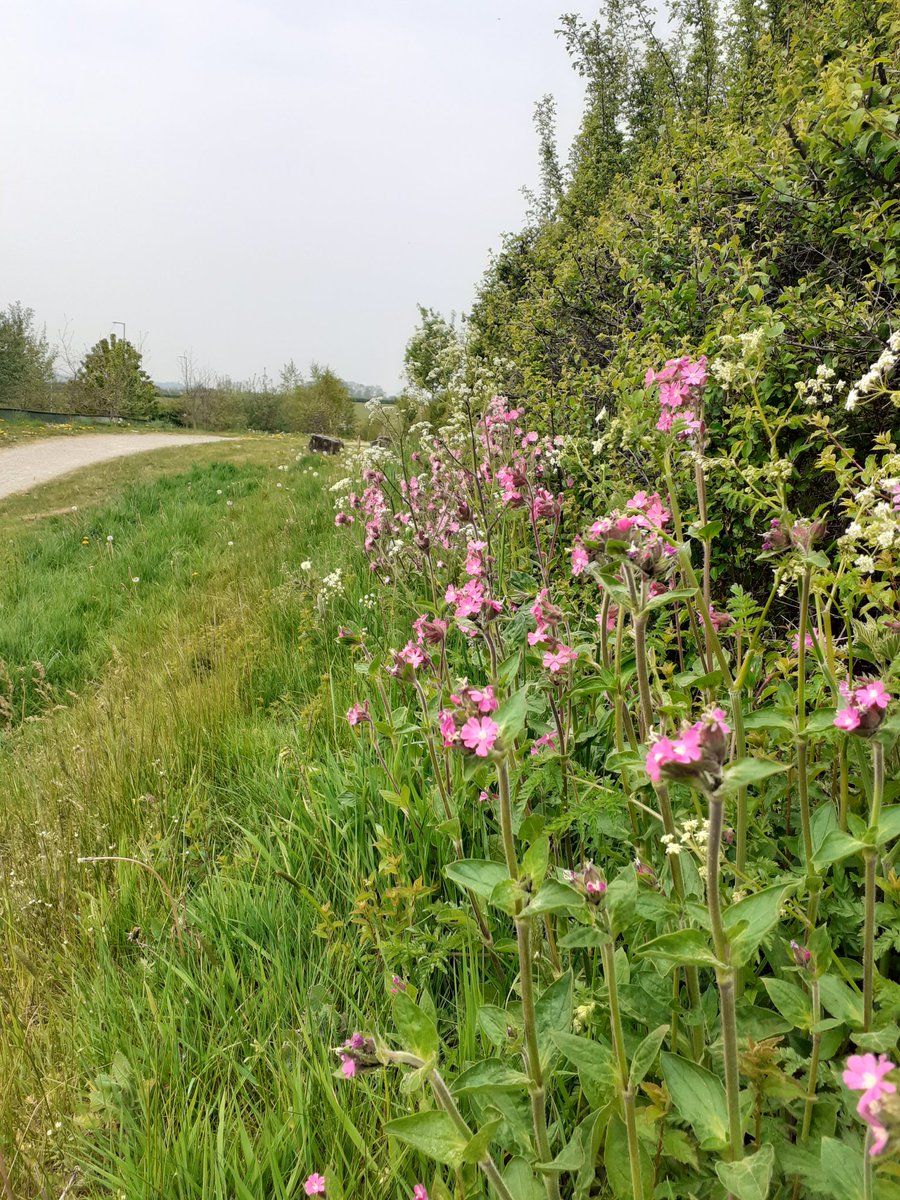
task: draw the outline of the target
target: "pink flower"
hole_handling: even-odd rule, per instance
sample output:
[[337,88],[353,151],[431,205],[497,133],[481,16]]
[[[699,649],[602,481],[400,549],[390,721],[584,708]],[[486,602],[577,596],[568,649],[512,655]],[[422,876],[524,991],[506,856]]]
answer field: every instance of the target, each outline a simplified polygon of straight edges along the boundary
[[876,708],[884,710],[888,707],[891,697],[886,691],[883,684],[880,680],[873,680],[856,689],[854,696],[854,702],[858,708],[865,710]]
[[398,976],[395,973],[392,977],[392,984],[390,990],[391,994],[396,994],[407,991],[407,984]]
[[877,1057],[871,1053],[863,1055],[854,1055],[849,1058],[842,1075],[843,1081],[848,1088],[864,1092],[857,1103],[857,1112],[870,1128],[873,1138],[869,1151],[871,1157],[881,1154],[888,1142],[888,1132],[880,1118],[880,1108],[883,1097],[896,1093],[896,1086],[884,1077],[891,1071],[897,1069],[895,1064],[883,1054]]
[[543,667],[554,674],[560,672],[567,664],[577,660],[577,652],[562,643],[557,643],[554,649],[548,649],[544,654],[542,662]]
[[304,1189],[307,1196],[311,1196],[324,1194],[326,1186],[325,1179],[321,1174],[313,1173],[305,1180]]
[[366,1044],[366,1038],[358,1031],[353,1033],[346,1043],[348,1047],[359,1050],[364,1048]]
[[589,556],[583,546],[579,543],[572,549],[571,564],[572,574],[575,576],[582,574],[589,564]]
[[871,1099],[876,1099],[885,1094],[893,1093],[897,1090],[893,1083],[885,1082],[885,1076],[898,1067],[882,1053],[877,1057],[870,1052],[863,1055],[853,1055],[848,1058],[842,1077],[844,1083],[849,1089],[866,1092]]
[[428,1192],[423,1184],[416,1184],[413,1189],[413,1200],[429,1200]]
[[453,714],[452,710],[445,709],[440,711],[438,718],[439,728],[443,738],[444,746],[447,747],[454,745],[457,739],[457,731],[454,712]]
[[338,526],[348,525],[353,523],[354,519],[352,515],[344,512],[338,512],[335,518],[335,525]]
[[551,731],[542,735],[533,742],[530,748],[530,755],[535,756],[541,752],[544,747],[548,747],[552,750],[556,750],[556,743],[557,735],[556,731]]
[[858,711],[854,707],[849,707],[838,711],[834,719],[834,725],[838,728],[848,732],[855,730],[860,725],[860,716]]
[[499,703],[496,697],[492,686],[488,686],[481,690],[470,690],[469,697],[476,705],[481,713],[488,714],[495,711],[499,707]]
[[421,667],[427,660],[425,655],[419,646],[411,640],[398,653],[398,657],[403,661],[407,663],[415,669]]
[[356,703],[347,711],[346,718],[351,727],[359,724],[370,720],[368,704],[368,699],[362,704]]
[[357,1073],[357,1064],[353,1058],[347,1055],[341,1054],[341,1064],[340,1069],[346,1079],[351,1080]]
[[645,768],[652,782],[656,783],[660,782],[662,766],[672,760],[673,742],[667,737],[661,737],[649,748],[645,764]]
[[728,734],[732,731],[726,722],[726,713],[721,708],[715,707],[706,714],[705,723],[712,729],[716,729],[723,734]]
[[495,721],[489,717],[470,717],[459,732],[463,743],[467,748],[474,751],[477,757],[487,757],[494,745],[499,735],[499,728]]

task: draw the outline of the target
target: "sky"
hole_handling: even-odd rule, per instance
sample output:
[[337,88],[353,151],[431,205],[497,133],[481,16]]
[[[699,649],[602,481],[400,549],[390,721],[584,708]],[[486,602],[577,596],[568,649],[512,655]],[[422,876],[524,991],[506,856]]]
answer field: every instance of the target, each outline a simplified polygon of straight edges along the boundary
[[584,89],[555,33],[560,12],[579,7],[568,0],[100,0],[3,0],[0,45],[0,151],[5,168],[0,186],[0,308],[17,299],[32,308],[54,342],[64,329],[76,354],[123,323],[155,380],[178,380],[181,356],[189,352],[196,367],[238,379],[277,373],[284,361],[327,363],[344,378],[396,390],[419,302],[446,312],[468,310],[492,249],[522,224],[526,205],[520,189],[537,184],[537,144],[532,122],[534,103],[548,91],[557,97],[561,143],[567,147],[579,125]]

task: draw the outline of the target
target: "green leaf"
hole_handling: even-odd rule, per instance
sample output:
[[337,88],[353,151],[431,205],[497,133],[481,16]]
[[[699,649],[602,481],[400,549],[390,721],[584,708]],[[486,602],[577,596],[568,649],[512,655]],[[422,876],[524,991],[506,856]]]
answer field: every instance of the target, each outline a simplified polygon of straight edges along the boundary
[[509,1045],[510,1040],[507,1030],[512,1027],[518,1032],[521,1027],[521,1019],[499,1007],[491,1005],[485,1005],[478,1009],[477,1019],[479,1027],[485,1035],[495,1046],[502,1048]]
[[881,845],[900,836],[900,805],[894,805],[882,809],[878,826],[877,844]]
[[514,1200],[544,1200],[545,1190],[533,1173],[526,1160],[521,1157],[515,1157],[510,1160],[503,1172],[503,1178]]
[[600,1041],[568,1033],[555,1033],[553,1040],[560,1051],[576,1068],[582,1086],[592,1107],[600,1108],[615,1096],[617,1089],[617,1079],[611,1047]]
[[664,934],[637,947],[634,952],[636,956],[650,956],[656,961],[662,960],[672,965],[721,966],[713,951],[708,933],[698,929],[688,928]]
[[548,986],[536,1002],[535,1009],[535,1022],[539,1041],[553,1033],[569,1031],[571,1027],[573,1007],[573,978],[570,970]]
[[864,1200],[863,1155],[861,1149],[829,1137],[824,1137],[821,1144],[820,1160],[830,1194],[836,1200]]
[[827,973],[819,980],[820,995],[823,1006],[833,1016],[850,1026],[859,1027],[863,1026],[863,998],[842,981]]
[[576,926],[562,937],[559,941],[559,947],[565,949],[589,948],[598,949],[609,942],[610,937],[604,930],[591,926]]
[[550,912],[570,910],[585,907],[586,903],[585,898],[571,886],[556,880],[547,880],[536,894],[532,896],[524,911],[527,915],[535,915]]
[[841,861],[853,855],[858,854],[863,847],[863,843],[838,829],[833,829],[827,833],[821,843],[815,850],[813,856],[813,865],[819,868]]
[[488,900],[491,905],[500,909],[511,916],[515,915],[517,909],[521,904],[524,895],[520,882],[507,877],[500,880],[491,891]]
[[761,979],[773,1004],[785,1019],[789,1021],[795,1029],[808,1030],[812,1021],[812,1011],[809,997],[799,986],[787,981],[769,977]]
[[406,1143],[423,1154],[450,1167],[457,1167],[462,1161],[468,1142],[456,1128],[449,1115],[442,1111],[432,1110],[396,1119],[387,1123],[384,1127],[386,1134]]
[[524,730],[527,713],[527,687],[524,687],[512,694],[493,714],[493,718],[500,728],[500,736],[507,745],[511,744]]
[[519,1090],[528,1087],[528,1076],[498,1059],[487,1059],[473,1065],[458,1076],[451,1086],[453,1095],[502,1090]]
[[488,1153],[491,1140],[503,1124],[503,1117],[497,1117],[484,1123],[467,1143],[462,1156],[463,1162],[470,1164],[476,1164],[485,1159]]
[[610,922],[614,936],[626,930],[633,921],[638,897],[637,876],[633,866],[629,865],[609,882],[604,898],[604,903]]
[[758,710],[747,715],[744,719],[744,725],[746,729],[776,729],[791,733],[794,727],[792,718],[783,712],[773,707]]
[[719,1078],[704,1068],[679,1056],[663,1051],[660,1057],[662,1073],[674,1106],[678,1113],[693,1129],[702,1149],[719,1150],[728,1144],[728,1123],[725,1090]]
[[778,923],[782,906],[787,895],[795,889],[795,885],[774,885],[749,896],[724,910],[722,919],[731,944],[731,958],[734,966],[741,967],[751,961],[765,937]]
[[473,859],[463,859],[448,865],[443,869],[446,876],[464,890],[473,892],[485,900],[489,901],[494,888],[499,882],[509,878],[505,865],[493,861]]
[[758,783],[772,775],[783,772],[787,770],[787,764],[765,759],[748,757],[737,760],[725,768],[723,775],[723,781],[720,787],[720,794],[730,794],[744,787]]
[[437,1056],[439,1045],[438,1031],[434,1019],[415,1003],[406,991],[398,991],[393,999],[393,1015],[399,1038],[404,1048],[427,1062]]
[[550,841],[548,835],[542,835],[536,839],[523,856],[523,873],[532,883],[534,892],[540,889],[545,877],[549,863]]
[[629,1075],[629,1085],[632,1091],[636,1091],[655,1060],[666,1037],[670,1030],[669,1025],[661,1025],[646,1036],[637,1048],[632,1057]]
[[[623,1120],[617,1115],[612,1115],[607,1130],[603,1159],[608,1181],[614,1195],[621,1200],[634,1200],[635,1190],[632,1185],[628,1140],[626,1128]],[[643,1146],[639,1143],[638,1155],[644,1195],[649,1196],[653,1193],[654,1175],[652,1160]]]
[[727,1163],[721,1162],[716,1163],[716,1171],[719,1178],[731,1194],[739,1200],[767,1200],[771,1183],[775,1158],[774,1146],[765,1142],[756,1153],[738,1162]]

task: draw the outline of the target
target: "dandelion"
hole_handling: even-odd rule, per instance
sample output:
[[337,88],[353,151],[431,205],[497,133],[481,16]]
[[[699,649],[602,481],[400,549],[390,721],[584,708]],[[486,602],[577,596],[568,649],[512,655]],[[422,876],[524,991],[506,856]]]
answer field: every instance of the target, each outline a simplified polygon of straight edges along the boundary
[[134,584],[138,584],[140,581],[140,577],[136,576],[132,576],[130,581]]
[[326,1183],[323,1175],[313,1172],[306,1180],[304,1184],[304,1189],[307,1196],[323,1195],[325,1193]]

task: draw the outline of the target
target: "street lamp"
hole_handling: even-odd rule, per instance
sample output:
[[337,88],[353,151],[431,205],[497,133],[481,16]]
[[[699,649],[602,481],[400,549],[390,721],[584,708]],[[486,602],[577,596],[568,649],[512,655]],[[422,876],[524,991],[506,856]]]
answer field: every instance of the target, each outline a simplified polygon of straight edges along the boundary
[[114,326],[121,325],[122,329],[122,340],[125,341],[126,339],[126,327],[125,322],[119,321],[114,321],[110,323]]

